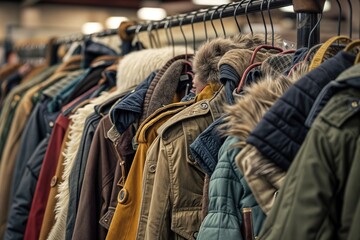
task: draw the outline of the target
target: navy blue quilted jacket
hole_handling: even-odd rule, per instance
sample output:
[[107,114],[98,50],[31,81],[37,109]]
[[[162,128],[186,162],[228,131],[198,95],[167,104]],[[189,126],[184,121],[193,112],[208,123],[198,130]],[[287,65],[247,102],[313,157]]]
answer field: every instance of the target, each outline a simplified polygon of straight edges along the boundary
[[276,102],[264,116],[255,129],[251,133],[247,140],[248,143],[256,147],[263,155],[286,171],[289,167],[304,140],[309,128],[305,126],[305,122],[317,97],[325,85],[336,78],[343,71],[353,65],[355,56],[351,53],[341,52],[335,56],[324,62],[318,67],[301,78]]

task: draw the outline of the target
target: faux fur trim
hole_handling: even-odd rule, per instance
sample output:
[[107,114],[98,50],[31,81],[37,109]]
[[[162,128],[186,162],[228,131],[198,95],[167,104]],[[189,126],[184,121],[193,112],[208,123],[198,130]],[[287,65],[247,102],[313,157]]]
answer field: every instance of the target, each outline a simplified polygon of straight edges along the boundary
[[[258,152],[256,148],[250,145],[246,145],[235,158],[236,163],[243,173],[246,180],[257,202],[264,212],[267,215],[275,202],[276,194],[283,185],[286,176],[286,172],[279,168],[273,163],[271,163],[266,159]],[[256,167],[260,165],[256,165],[260,163],[262,173],[257,172]],[[262,175],[262,174],[266,173],[266,176]]]
[[256,126],[266,112],[281,95],[291,86],[292,82],[284,76],[278,76],[274,77],[270,75],[264,75],[266,76],[249,86],[243,86],[243,95],[237,98],[235,104],[231,106],[226,106],[225,112],[229,114],[225,118],[226,124],[222,125],[227,129],[225,134],[237,137],[241,140],[237,145],[237,147],[243,148],[246,144],[245,140]]
[[277,75],[264,73],[264,76],[256,82],[250,85],[243,87],[243,93],[236,98],[236,103],[231,106],[228,105],[224,108],[227,115],[224,120],[225,124],[221,126],[225,135],[231,135],[241,139],[237,147],[243,148],[246,144],[245,140],[256,126],[263,116],[281,95],[282,96],[289,87],[303,75],[307,72],[307,64],[297,70],[289,77],[279,74]]
[[[203,44],[196,53],[193,63],[193,69],[197,78],[204,83],[213,82],[218,82],[220,77],[219,71],[218,64],[223,55],[227,52],[233,49],[254,49],[258,46],[265,43],[265,38],[264,34],[250,34],[242,35],[240,34],[233,37],[224,39],[225,38],[217,38],[209,41]],[[276,45],[280,45],[280,38],[276,36]]]
[[65,150],[62,154],[64,155],[64,171],[62,175],[63,182],[59,184],[58,193],[56,196],[57,201],[55,208],[55,223],[51,230],[49,234],[48,239],[55,240],[61,240],[65,239],[66,229],[66,222],[68,213],[69,201],[69,179],[71,171],[73,167],[83,133],[83,131],[86,119],[90,114],[94,112],[94,107],[99,104],[103,103],[103,102],[117,94],[115,92],[110,94],[108,93],[104,93],[100,96],[92,101],[84,107],[78,109],[74,114],[70,116],[72,123],[69,127],[69,140],[66,144]]
[[[141,82],[152,72],[161,68],[173,57],[173,47],[163,47],[165,48],[153,49],[147,49],[135,52],[130,53],[127,55],[119,62],[117,76],[117,91],[121,92],[139,84]],[[175,56],[180,55],[186,53],[186,48],[182,46],[177,46],[174,48]],[[192,52],[193,50],[188,48],[187,52]]]

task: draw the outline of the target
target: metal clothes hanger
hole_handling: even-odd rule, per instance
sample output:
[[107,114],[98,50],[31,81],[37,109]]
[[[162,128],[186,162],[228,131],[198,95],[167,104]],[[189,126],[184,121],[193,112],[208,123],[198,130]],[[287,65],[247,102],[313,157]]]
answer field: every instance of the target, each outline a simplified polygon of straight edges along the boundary
[[346,1],[348,2],[349,6],[349,19],[350,17],[349,26],[349,36],[351,40],[352,38],[352,28],[353,12],[351,0]]
[[[252,54],[249,65],[242,74],[241,79],[236,90],[237,93],[240,93],[241,89],[245,85],[247,77],[250,71],[255,68],[259,66],[261,66],[262,62],[255,62],[256,56],[258,52],[262,49],[272,50],[271,49],[278,51],[279,53],[283,52],[283,49],[279,47],[274,46],[274,44],[270,45],[267,45],[267,34],[265,36],[265,44],[259,46],[255,48]],[[260,7],[261,13],[263,12],[263,10],[262,6],[264,1],[262,1],[262,3]],[[263,21],[264,25],[266,27],[266,23],[265,19],[262,14]],[[247,7],[251,1],[247,4],[245,11],[245,14],[247,14]],[[247,16],[247,18],[249,26],[251,26],[249,19]],[[265,27],[265,33],[266,32],[267,32],[267,28]],[[271,18],[271,15],[269,15],[269,18]],[[268,13],[270,14],[270,10]],[[251,30],[253,29],[250,27]],[[269,4],[268,7],[270,6]]]
[[211,20],[211,24],[215,33],[216,39],[218,36],[218,34],[214,25],[213,20],[213,18],[216,11],[217,13],[218,9],[219,9],[223,6],[225,5],[219,5],[219,6],[215,8],[211,15],[210,22]]
[[179,27],[182,35],[184,39],[185,47],[185,55],[186,55],[185,59],[188,60],[187,57],[187,46],[188,42],[187,44],[187,39],[182,27],[183,21],[189,14],[189,13],[185,15],[180,19],[180,15],[177,16],[179,17],[177,17],[179,21]]
[[238,9],[245,0],[241,0],[243,1],[240,1],[237,5],[234,10],[234,14],[232,15],[234,15],[234,19],[236,23],[237,27],[239,31],[239,33],[242,33],[240,26],[237,19],[237,11]]
[[171,41],[173,52],[173,57],[175,57],[175,44],[171,28],[172,27],[172,23],[174,16],[170,18],[169,26],[169,30]]
[[265,19],[263,11],[263,5],[265,0],[262,0],[260,7],[260,11],[262,19],[264,26],[265,42],[266,46],[268,41],[267,37],[268,33],[267,32],[267,28]]
[[170,46],[171,44],[169,36],[168,29],[170,23],[170,19],[172,18],[168,17],[164,20],[169,20],[165,22],[164,28],[167,41],[167,45]]
[[220,16],[219,14],[220,21],[224,36],[225,39],[226,37],[226,33],[225,28],[223,22],[222,15],[225,10],[231,3],[227,3],[229,4],[225,4],[225,5],[221,11],[220,12]]
[[196,11],[195,11],[191,19],[192,37],[193,35],[193,46],[194,56],[196,52],[195,36],[194,25],[194,20],[198,12]]
[[253,35],[253,31],[248,15],[248,6],[251,4],[252,0],[250,0],[246,5],[245,10],[245,14],[248,24],[251,34],[252,35]]
[[338,19],[338,34],[336,35],[340,36],[341,32],[341,27],[342,11],[342,7],[340,2],[338,1],[340,0],[336,0],[339,10]]
[[153,23],[151,20],[149,24],[148,23],[147,32],[148,36],[151,49],[152,48],[154,48],[153,39],[152,33],[151,32],[153,24]]
[[209,10],[208,8],[204,14],[203,18],[203,22],[204,26],[205,34],[206,41],[208,41],[208,36],[206,24],[206,17],[208,13],[211,9],[210,7]]
[[137,40],[136,46],[137,44],[138,46],[138,50],[142,50],[142,44],[140,44],[139,33],[140,30],[142,26],[141,24],[138,24],[135,30],[135,37]]
[[158,48],[162,47],[158,31],[159,26],[161,21],[157,21],[156,28],[155,26],[155,31],[157,42],[157,48]]

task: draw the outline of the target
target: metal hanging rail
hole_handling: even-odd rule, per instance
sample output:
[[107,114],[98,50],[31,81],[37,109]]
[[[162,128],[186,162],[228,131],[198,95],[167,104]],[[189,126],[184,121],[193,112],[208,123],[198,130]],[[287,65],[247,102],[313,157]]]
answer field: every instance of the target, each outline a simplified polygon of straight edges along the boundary
[[91,34],[77,34],[60,38],[56,40],[56,44],[63,44],[75,42],[83,41],[87,39],[90,39],[94,37],[100,38],[110,36],[117,35],[118,31],[118,29],[107,29],[103,31]]
[[[148,31],[149,25],[153,25],[155,29],[161,29],[167,27],[171,20],[171,27],[180,26],[180,19],[186,15],[191,17],[182,19],[181,24],[184,25],[200,22],[204,22],[204,16],[206,13],[205,20],[214,20],[222,18],[231,17],[240,15],[244,15],[246,12],[249,13],[260,12],[262,3],[263,3],[263,11],[267,11],[268,1],[256,0],[246,0],[244,1],[236,2],[229,4],[224,4],[222,8],[222,6],[217,6],[207,9],[203,9],[189,13],[183,14],[167,17],[159,21],[155,21],[148,23],[141,23],[137,25],[131,26],[126,29],[126,33],[130,35],[137,32]],[[269,9],[277,9],[283,7],[292,5],[292,0],[270,0]],[[192,16],[195,15],[195,16],[192,20]],[[246,8],[247,4],[249,6]]]

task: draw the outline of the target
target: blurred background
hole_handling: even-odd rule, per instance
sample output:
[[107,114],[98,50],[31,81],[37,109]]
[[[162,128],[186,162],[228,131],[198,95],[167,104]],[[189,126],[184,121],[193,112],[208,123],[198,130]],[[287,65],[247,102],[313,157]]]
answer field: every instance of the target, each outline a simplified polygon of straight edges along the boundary
[[[106,29],[116,29],[121,21],[128,20],[147,21],[161,19],[165,17],[188,12],[230,2],[217,0],[160,0],[156,1],[138,0],[0,0],[0,55],[10,42],[18,44],[25,41],[44,41],[52,37],[59,37],[82,33],[87,34],[102,31]],[[350,18],[348,1],[340,0],[341,12],[336,1],[327,1],[321,23],[321,41],[337,34],[338,30],[338,20],[341,20],[341,34],[349,34]],[[290,42],[296,42],[296,17],[291,6],[283,9],[271,11],[275,32]],[[359,1],[351,1],[354,14],[352,24],[353,33],[358,39],[359,25]],[[260,13],[249,15],[254,32],[265,32]],[[226,33],[230,35],[238,31],[234,18],[224,18]],[[197,43],[205,39],[203,23],[194,24]],[[173,30],[175,44],[180,44],[185,41],[177,26]],[[239,16],[238,20],[244,32],[248,31],[249,27],[244,16]],[[192,39],[191,26],[183,26],[187,38]],[[208,20],[208,35],[215,36]],[[220,20],[215,20],[214,25],[221,32]],[[165,34],[160,34],[161,42],[166,42]],[[265,14],[267,23],[270,23],[267,14]]]

